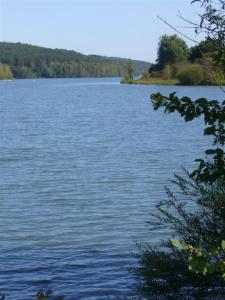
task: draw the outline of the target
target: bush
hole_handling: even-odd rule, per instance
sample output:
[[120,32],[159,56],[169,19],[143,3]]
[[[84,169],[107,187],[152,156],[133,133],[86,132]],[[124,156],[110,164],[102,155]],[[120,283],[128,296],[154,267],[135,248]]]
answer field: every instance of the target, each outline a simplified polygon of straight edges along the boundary
[[185,85],[197,85],[202,83],[204,78],[203,71],[201,66],[197,64],[190,64],[183,70],[179,72],[178,71],[177,78],[180,82],[180,84]]
[[[213,184],[209,183],[203,184],[192,178],[188,174],[183,177],[176,176],[174,182],[178,188],[176,194],[167,189],[168,198],[161,202],[157,206],[157,213],[153,215],[149,223],[152,229],[160,229],[169,228],[186,243],[197,245],[201,240],[204,249],[220,246],[221,240],[225,239],[225,187],[223,182],[218,180]],[[161,248],[154,248],[150,245],[146,247],[142,247],[138,257],[139,263],[139,267],[134,271],[138,279],[138,290],[144,296],[150,299],[181,299],[200,299],[204,298],[224,295],[225,289],[225,283],[220,274],[209,274],[205,275],[199,274],[193,274],[188,268],[188,255],[185,251],[181,252],[172,246],[169,238],[168,240],[162,243]]]
[[160,78],[161,76],[161,72],[159,71],[152,71],[150,74],[151,77],[156,78]]
[[10,65],[5,64],[1,64],[0,62],[0,80],[3,79],[12,79],[13,77],[13,75],[9,66]]
[[224,85],[225,83],[225,75],[222,71],[218,70],[216,71],[212,71],[211,74],[211,78],[210,83],[214,85]]
[[167,64],[162,71],[162,78],[166,80],[173,78],[173,69],[171,65]]
[[151,76],[149,72],[150,71],[145,71],[142,75],[141,79],[144,80],[148,80],[152,77]]

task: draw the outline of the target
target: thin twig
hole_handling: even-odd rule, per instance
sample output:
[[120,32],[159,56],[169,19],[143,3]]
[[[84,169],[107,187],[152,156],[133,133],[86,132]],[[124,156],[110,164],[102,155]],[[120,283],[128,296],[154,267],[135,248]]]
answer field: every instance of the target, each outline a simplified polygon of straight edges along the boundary
[[184,37],[190,41],[194,42],[195,44],[199,45],[199,42],[191,38],[186,35],[170,24],[162,18],[159,16],[156,17],[161,20],[163,22],[168,26],[171,28],[180,35]]

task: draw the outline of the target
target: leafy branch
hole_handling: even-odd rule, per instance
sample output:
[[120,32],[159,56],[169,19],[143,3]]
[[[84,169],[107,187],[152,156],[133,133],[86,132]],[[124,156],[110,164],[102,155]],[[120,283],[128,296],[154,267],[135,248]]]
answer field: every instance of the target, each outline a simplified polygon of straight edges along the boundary
[[209,182],[214,182],[217,178],[221,178],[225,179],[225,154],[223,148],[225,141],[225,100],[221,103],[216,100],[208,100],[204,98],[200,98],[194,101],[186,96],[179,98],[174,91],[168,96],[164,96],[159,93],[153,94],[152,93],[151,98],[154,110],[158,110],[160,108],[164,108],[164,112],[167,113],[178,112],[184,119],[186,123],[202,116],[205,124],[204,135],[211,136],[213,137],[213,144],[219,147],[212,149],[207,149],[204,153],[212,158],[210,160],[198,159],[195,161],[199,163],[198,168],[191,173],[191,177],[195,178],[198,180]]
[[186,251],[189,253],[188,260],[188,267],[190,271],[195,273],[198,274],[207,275],[205,274],[222,273],[222,277],[225,281],[225,242],[224,240],[222,241],[220,246],[218,247],[212,247],[209,251],[205,251],[201,245],[201,243],[197,248],[190,244],[187,244],[183,241],[175,239],[172,239],[171,242],[174,247],[179,250]]

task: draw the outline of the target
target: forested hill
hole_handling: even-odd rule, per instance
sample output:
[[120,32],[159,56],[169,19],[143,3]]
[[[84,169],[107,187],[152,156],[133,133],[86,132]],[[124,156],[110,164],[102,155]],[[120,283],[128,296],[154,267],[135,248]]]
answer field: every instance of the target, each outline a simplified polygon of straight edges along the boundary
[[[8,78],[12,77],[17,78],[30,78],[43,77],[48,78],[61,77],[99,77],[110,76],[108,77],[124,76],[127,64],[127,59],[100,56],[96,55],[84,55],[75,51],[59,49],[53,49],[19,43],[14,43],[0,42],[0,79]],[[132,62],[135,70],[135,74],[138,75],[142,73],[150,67],[150,63],[147,62],[134,60]]]

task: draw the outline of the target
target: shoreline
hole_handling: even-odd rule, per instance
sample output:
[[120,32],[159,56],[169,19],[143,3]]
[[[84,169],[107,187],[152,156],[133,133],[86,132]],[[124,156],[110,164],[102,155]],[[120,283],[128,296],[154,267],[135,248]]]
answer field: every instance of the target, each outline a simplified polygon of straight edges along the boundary
[[150,85],[179,85],[179,80],[175,79],[163,80],[165,79],[155,78],[150,80],[139,79],[133,80],[127,80],[123,79],[121,80],[121,84],[133,84]]
[[153,79],[146,80],[142,79],[132,80],[128,80],[122,79],[120,83],[123,84],[134,84],[139,85],[168,85],[187,86],[215,86],[219,87],[221,86],[225,86],[225,82],[223,82],[219,84],[205,83],[194,85],[188,85],[180,84],[179,80],[177,79],[172,79],[166,80],[158,78],[151,78]]

